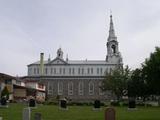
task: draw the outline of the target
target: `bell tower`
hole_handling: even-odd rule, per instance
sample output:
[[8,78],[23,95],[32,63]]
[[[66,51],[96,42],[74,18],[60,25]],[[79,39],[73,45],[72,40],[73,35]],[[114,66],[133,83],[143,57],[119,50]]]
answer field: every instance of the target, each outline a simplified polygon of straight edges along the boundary
[[108,62],[117,64],[122,63],[122,59],[121,55],[119,51],[117,38],[115,34],[114,26],[112,18],[112,15],[110,15],[110,21],[109,36],[108,37],[106,47],[107,45],[107,52],[106,61]]

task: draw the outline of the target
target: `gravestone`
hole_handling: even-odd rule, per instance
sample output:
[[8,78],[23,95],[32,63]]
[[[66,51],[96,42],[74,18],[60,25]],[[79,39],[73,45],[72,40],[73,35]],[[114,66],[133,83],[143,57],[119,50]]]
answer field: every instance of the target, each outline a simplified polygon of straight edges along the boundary
[[30,113],[31,112],[29,106],[28,108],[24,108],[23,111],[23,116],[22,114],[23,120],[30,120],[30,116],[31,118]]
[[65,109],[67,109],[67,102],[64,98],[63,100],[60,100],[60,108]]
[[7,101],[5,97],[2,97],[1,100],[1,105],[3,106],[7,106]]
[[105,111],[105,120],[115,120],[115,109],[113,108],[107,108]]
[[94,108],[96,109],[100,109],[101,104],[100,101],[101,100],[95,100],[94,103]]
[[35,107],[36,105],[36,103],[34,99],[30,99],[29,102],[29,107]]
[[1,118],[0,116],[0,120],[3,120],[2,116]]
[[35,113],[34,120],[42,120],[41,117],[42,116],[41,113]]
[[129,101],[128,106],[129,104],[128,108],[131,109],[135,109],[136,107],[136,103],[134,98],[129,98]]

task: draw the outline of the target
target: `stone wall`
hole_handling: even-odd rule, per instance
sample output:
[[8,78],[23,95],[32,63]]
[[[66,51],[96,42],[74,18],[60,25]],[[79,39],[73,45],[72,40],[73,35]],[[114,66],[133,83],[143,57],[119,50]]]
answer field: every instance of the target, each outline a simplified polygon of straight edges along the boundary
[[[102,79],[80,79],[76,78],[78,79],[56,79],[44,80],[47,87],[47,91],[49,99],[50,98],[56,98],[58,94],[58,85],[60,82],[63,83],[63,91],[61,95],[59,95],[60,98],[64,98],[65,97],[71,100],[72,101],[93,101],[97,99],[104,101],[104,100],[108,100],[112,99],[113,96],[112,96],[110,92],[105,92],[105,93],[101,91],[99,87],[102,81]],[[69,90],[68,85],[69,83],[73,83],[73,94],[71,95],[69,95],[68,90]],[[79,84],[81,81],[84,85],[83,90],[83,95],[80,95],[79,92]],[[92,83],[93,83],[94,87],[93,91],[94,90],[93,94],[89,94],[89,84]]]

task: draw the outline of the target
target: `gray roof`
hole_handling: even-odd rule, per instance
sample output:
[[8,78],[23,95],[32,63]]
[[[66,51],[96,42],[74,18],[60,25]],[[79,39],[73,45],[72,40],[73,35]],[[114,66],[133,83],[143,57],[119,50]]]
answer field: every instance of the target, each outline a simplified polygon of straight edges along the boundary
[[[110,64],[104,60],[67,60],[69,61],[65,61],[65,63],[70,64],[77,64],[84,65],[82,64],[87,65],[85,64],[89,65],[92,64],[90,65],[96,64],[94,65],[99,64],[100,65],[101,64],[105,64],[103,65],[108,64]],[[45,64],[53,64],[52,61],[45,60],[44,63]],[[31,64],[28,65],[39,65],[40,63],[40,61],[36,61],[38,62],[35,62]]]
[[107,62],[103,60],[70,60],[69,59],[68,64],[107,64]]

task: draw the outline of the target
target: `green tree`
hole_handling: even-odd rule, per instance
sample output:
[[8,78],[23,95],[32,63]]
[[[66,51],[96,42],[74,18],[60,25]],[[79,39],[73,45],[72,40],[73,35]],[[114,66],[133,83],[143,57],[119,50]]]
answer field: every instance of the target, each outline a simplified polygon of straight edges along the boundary
[[121,100],[122,96],[127,92],[124,91],[127,91],[127,83],[130,77],[129,76],[130,71],[127,65],[124,69],[122,68],[113,70],[112,72],[108,74],[109,73],[106,73],[105,78],[102,82],[102,86],[101,87],[103,91],[105,91],[109,90],[114,94],[116,95],[118,101]]
[[1,98],[5,96],[6,96],[7,100],[9,99],[9,92],[7,87],[5,86],[1,93]]
[[144,77],[146,80],[147,84],[148,84],[152,94],[156,95],[160,95],[160,48],[158,47],[156,47],[155,50],[155,52],[151,53],[149,58],[145,60],[145,61],[142,65]]
[[133,69],[131,76],[131,78],[128,82],[128,97],[135,97],[133,98],[139,97],[143,98],[143,101],[145,101],[145,99],[148,95],[149,94],[148,90],[148,86],[144,78],[143,74],[142,69],[138,69],[138,68],[134,70]]

